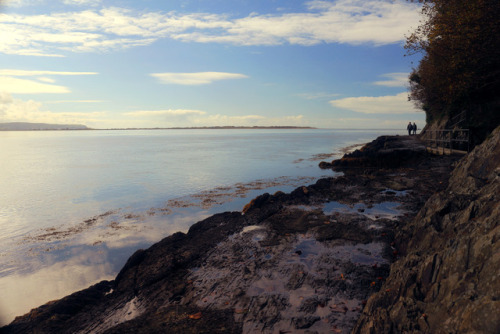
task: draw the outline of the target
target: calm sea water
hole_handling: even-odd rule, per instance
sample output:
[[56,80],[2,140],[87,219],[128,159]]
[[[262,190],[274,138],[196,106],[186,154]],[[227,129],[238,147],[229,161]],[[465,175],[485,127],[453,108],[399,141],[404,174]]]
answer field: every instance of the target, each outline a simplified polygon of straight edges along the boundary
[[229,210],[240,210],[252,198],[265,192],[290,191],[301,185],[313,183],[320,177],[333,176],[333,172],[320,170],[317,166],[321,160],[329,161],[340,156],[340,150],[345,147],[370,141],[379,135],[398,133],[393,131],[293,129],[207,130],[152,130],[0,132],[0,228],[0,325],[11,321],[14,317],[52,299],[56,299],[104,279],[112,279],[134,251],[146,247],[175,231],[187,231],[190,225],[214,213]]

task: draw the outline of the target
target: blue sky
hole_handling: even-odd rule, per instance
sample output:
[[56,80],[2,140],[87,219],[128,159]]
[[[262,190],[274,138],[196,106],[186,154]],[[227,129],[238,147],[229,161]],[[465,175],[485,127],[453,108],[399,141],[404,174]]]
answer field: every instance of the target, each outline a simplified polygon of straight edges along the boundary
[[417,26],[420,19],[418,5],[401,0],[343,0],[333,1],[265,0],[171,0],[167,1],[85,0],[0,0],[0,122],[79,123],[95,128],[212,126],[261,126],[286,125],[330,128],[405,128],[409,120],[423,126],[426,114],[415,109],[407,99],[407,77],[416,58],[404,57],[404,37]]

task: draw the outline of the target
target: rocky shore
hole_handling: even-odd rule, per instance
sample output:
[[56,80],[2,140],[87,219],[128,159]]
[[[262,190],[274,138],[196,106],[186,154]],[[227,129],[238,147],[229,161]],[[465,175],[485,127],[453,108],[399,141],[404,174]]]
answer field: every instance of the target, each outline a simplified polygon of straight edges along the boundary
[[395,333],[408,332],[447,333],[475,332],[493,333],[500,328],[500,262],[499,239],[500,128],[491,138],[467,157],[429,155],[416,137],[398,136],[380,137],[338,161],[320,164],[322,168],[333,168],[344,173],[340,177],[322,179],[312,185],[300,187],[289,193],[264,194],[254,199],[240,212],[227,212],[215,215],[193,225],[187,234],[177,232],[145,250],[137,250],[113,281],[105,281],[61,299],[41,306],[0,329],[0,333],[322,333]]

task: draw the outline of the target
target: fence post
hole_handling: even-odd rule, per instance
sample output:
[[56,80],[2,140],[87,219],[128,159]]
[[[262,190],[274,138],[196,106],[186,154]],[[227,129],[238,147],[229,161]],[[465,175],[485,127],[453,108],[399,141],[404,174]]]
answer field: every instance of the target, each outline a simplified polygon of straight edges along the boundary
[[450,155],[452,155],[453,149],[452,147],[453,143],[453,131],[450,131]]

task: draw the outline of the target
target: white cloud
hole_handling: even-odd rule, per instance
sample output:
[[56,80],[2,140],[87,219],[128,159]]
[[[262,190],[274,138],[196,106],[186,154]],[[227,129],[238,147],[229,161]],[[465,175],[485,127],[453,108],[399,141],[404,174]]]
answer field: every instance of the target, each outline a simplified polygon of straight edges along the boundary
[[0,122],[25,122],[71,124],[95,124],[101,120],[104,115],[102,112],[90,112],[86,113],[82,112],[71,112],[59,113],[42,110],[42,103],[31,100],[26,101],[13,98],[8,92],[0,93]]
[[307,100],[324,99],[332,98],[337,96],[340,94],[328,93],[324,93],[320,92],[322,93],[302,93],[297,95],[302,98]]
[[404,92],[396,95],[390,96],[370,97],[366,96],[360,97],[352,97],[339,99],[330,101],[330,104],[335,107],[339,108],[367,114],[401,114],[412,113],[420,110],[415,108],[412,102],[408,101],[408,94]]
[[0,76],[0,87],[6,90],[10,93],[17,94],[30,94],[53,93],[69,93],[70,91],[67,87],[56,85],[43,83],[32,80],[22,79],[11,77]]
[[96,72],[74,72],[56,71],[34,70],[22,70],[4,69],[0,69],[0,76],[30,76],[53,75],[67,76],[88,75],[94,75],[99,74]]
[[[364,43],[379,45],[401,42],[407,32],[419,23],[418,5],[403,1],[375,0],[340,0],[336,1],[313,1],[306,3],[306,10],[302,12],[258,15],[253,13],[245,17],[233,18],[227,15],[205,13],[147,12],[135,12],[130,10],[117,8],[91,9],[85,11],[37,15],[0,14],[0,28],[3,32],[0,38],[0,52],[8,54],[58,56],[63,56],[64,51],[77,52],[105,52],[109,50],[148,45],[159,39],[165,38],[189,42],[234,44],[239,45],[279,45],[284,44],[313,45],[323,43],[345,43],[354,45]],[[72,3],[94,3],[94,1],[73,0]]]
[[215,81],[234,79],[248,78],[246,75],[234,73],[216,72],[199,72],[197,73],[153,73],[150,75],[156,78],[162,83],[167,84],[192,85],[200,85],[213,83]]
[[[303,115],[291,115],[279,117],[270,117],[257,114],[234,116],[219,114],[209,114],[205,111],[185,109],[145,110],[132,111],[121,114],[103,111],[85,112],[55,112],[43,110],[42,103],[31,100],[26,101],[14,98],[8,93],[0,91],[0,122],[23,122],[69,124],[83,124],[95,128],[116,128],[139,127],[149,128],[160,127],[183,127],[206,126],[275,126],[279,125],[302,126],[310,125]],[[98,101],[79,101],[83,102],[100,102]]]
[[288,13],[280,15],[254,15],[230,21],[231,25],[225,28],[225,33],[213,33],[206,31],[187,32],[175,35],[174,38],[187,41],[228,43],[243,45],[267,45],[286,44],[313,45],[323,43],[345,43],[352,44],[371,43],[377,45],[401,42],[412,25],[417,26],[419,17],[415,5],[397,1],[374,0],[370,1],[356,0],[340,0],[335,2],[323,1],[312,1],[308,3],[308,12],[302,13]]
[[51,78],[44,77],[40,77],[36,79],[39,81],[49,83],[55,83],[55,80]]
[[385,77],[389,80],[377,81],[373,83],[377,85],[389,87],[407,87],[408,85],[408,78],[409,74],[408,73],[400,72],[396,72],[394,73],[390,73],[382,75],[382,77]]
[[217,114],[213,115],[208,115],[205,117],[199,117],[191,120],[195,126],[277,126],[281,125],[296,126],[306,126],[307,122],[302,115],[294,115],[279,117],[269,117],[261,115],[252,115],[232,116]]
[[[0,3],[6,6],[13,7],[17,7],[35,5],[43,4],[44,0],[4,0]],[[94,6],[99,4],[103,1],[101,0],[61,0],[61,2],[67,5],[86,6]]]
[[27,1],[25,0],[5,0],[0,3],[0,6],[4,6],[17,7],[21,6]]
[[[66,76],[89,75],[94,75],[99,73],[93,72],[67,72],[55,71],[33,70],[0,69],[0,86],[5,91],[12,94],[36,94],[53,93],[57,94],[70,92],[69,88],[58,85],[54,85],[55,81],[54,79],[44,76],[47,75]],[[33,76],[37,77],[36,80],[32,79],[22,79],[16,77],[28,77]]]
[[45,104],[54,104],[71,103],[101,103],[106,101],[100,100],[56,100],[54,101],[45,101]]
[[[87,287],[90,285],[105,279],[112,279],[115,273],[111,265],[102,260],[92,251],[81,251],[81,255],[70,257],[69,260],[57,262],[47,254],[43,259],[47,262],[54,262],[28,274],[15,273],[11,275],[0,278],[0,288],[2,292],[2,297],[0,300],[0,308],[2,312],[0,315],[0,326],[8,323],[13,320],[16,315],[25,314],[31,309],[45,303],[50,300],[61,298],[69,294]],[[40,286],[45,286],[41,290]]]
[[284,125],[301,126],[307,123],[302,115],[297,115],[278,117],[269,117],[256,114],[233,116],[221,114],[210,114],[204,111],[183,109],[150,110],[126,112],[123,115],[133,119],[126,119],[121,123],[123,127],[192,127],[215,126],[267,126]]
[[99,0],[63,0],[63,3],[69,5],[78,5],[80,6],[85,5],[94,6],[99,4],[103,1]]

